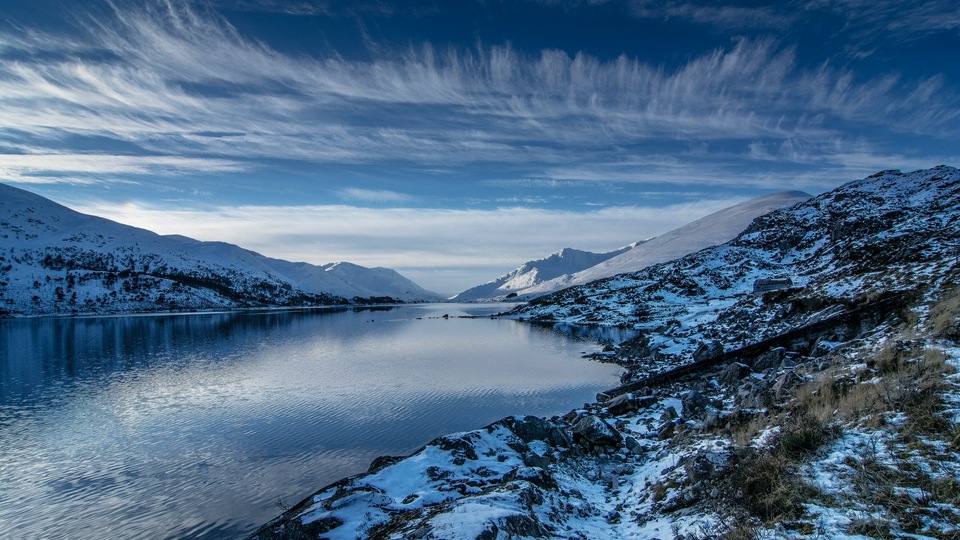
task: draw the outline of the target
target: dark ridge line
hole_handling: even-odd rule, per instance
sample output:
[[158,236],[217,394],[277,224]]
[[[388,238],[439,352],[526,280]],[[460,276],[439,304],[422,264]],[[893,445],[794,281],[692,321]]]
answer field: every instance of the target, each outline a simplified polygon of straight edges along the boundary
[[604,402],[622,394],[637,391],[643,388],[659,386],[722,364],[744,359],[753,359],[768,350],[806,338],[812,334],[835,328],[839,326],[859,322],[863,313],[878,312],[880,322],[891,314],[903,308],[910,300],[915,299],[918,294],[914,291],[901,291],[844,312],[737,349],[687,364],[616,387],[597,394],[597,402]]

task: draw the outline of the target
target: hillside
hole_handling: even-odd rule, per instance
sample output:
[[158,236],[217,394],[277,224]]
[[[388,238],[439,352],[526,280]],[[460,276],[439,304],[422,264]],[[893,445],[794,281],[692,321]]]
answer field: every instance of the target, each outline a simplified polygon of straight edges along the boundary
[[501,301],[514,298],[520,293],[545,282],[576,273],[595,266],[611,258],[624,253],[635,246],[631,245],[614,251],[603,253],[596,253],[569,248],[565,248],[544,258],[526,262],[516,269],[488,283],[471,288],[452,297],[449,301],[464,302]]
[[506,300],[523,301],[566,288],[622,273],[638,271],[654,264],[669,261],[730,240],[748,226],[753,219],[774,210],[790,206],[808,200],[811,196],[803,192],[789,191],[760,196],[717,212],[651,239],[637,242],[609,253],[597,254],[567,249],[540,260],[527,262],[517,269],[486,284],[464,291],[451,300],[460,301]]
[[324,488],[257,532],[254,538],[682,538],[686,540],[776,538],[957,538],[960,532],[960,241],[960,170],[943,166],[906,174],[889,170],[760,218],[730,242],[673,261],[545,296],[511,315],[545,323],[627,324],[642,334],[596,357],[625,366],[624,385],[599,395],[598,401],[552,419],[511,417],[478,430],[441,437],[407,458],[379,458],[367,472]]
[[424,289],[392,270],[381,268],[370,269],[347,263],[336,263],[320,266],[272,259],[234,245],[220,242],[203,242],[181,236],[167,236],[78,213],[35,194],[0,184],[0,302],[0,315],[26,315],[135,312],[165,310],[324,305],[354,303],[439,301],[441,297]]

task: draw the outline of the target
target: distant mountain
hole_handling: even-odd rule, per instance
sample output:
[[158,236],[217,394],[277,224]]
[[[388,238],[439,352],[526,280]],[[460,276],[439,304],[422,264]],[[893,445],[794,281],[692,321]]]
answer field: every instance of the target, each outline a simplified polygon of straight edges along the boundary
[[800,204],[763,215],[731,241],[677,259],[545,295],[516,310],[514,316],[531,320],[627,326],[643,331],[643,357],[687,359],[703,344],[716,340],[733,349],[811,323],[856,304],[899,291],[939,291],[956,287],[960,252],[960,171],[953,167],[943,166],[907,173],[887,171],[848,184]]
[[0,184],[0,305],[0,314],[29,315],[72,313],[103,313],[195,309],[231,309],[235,308],[438,301],[443,298],[424,289],[389,268],[366,268],[348,263],[335,263],[319,266],[273,259],[228,243],[199,241],[179,235],[165,236],[98,217],[81,214],[27,191]]
[[578,272],[594,266],[631,249],[633,245],[605,253],[596,253],[566,248],[552,254],[545,258],[526,262],[518,268],[488,283],[466,290],[451,298],[451,301],[473,302],[480,301],[500,301],[512,298],[518,294],[539,284]]
[[566,249],[540,260],[528,262],[517,269],[488,283],[465,291],[451,299],[457,301],[477,301],[514,299],[522,301],[577,285],[623,273],[638,271],[650,265],[668,261],[731,240],[757,217],[774,210],[791,206],[809,200],[812,195],[797,191],[787,191],[757,197],[707,216],[684,226],[649,240],[638,242],[612,252],[599,254]]

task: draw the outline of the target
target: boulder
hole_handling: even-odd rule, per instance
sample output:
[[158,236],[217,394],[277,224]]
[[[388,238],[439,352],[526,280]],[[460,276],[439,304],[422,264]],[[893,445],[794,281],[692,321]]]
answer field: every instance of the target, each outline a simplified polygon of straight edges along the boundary
[[631,393],[626,393],[615,397],[607,403],[607,413],[613,416],[619,416],[631,412],[638,411],[640,407],[639,400]]
[[724,353],[724,346],[718,341],[713,339],[713,341],[701,343],[695,351],[694,350],[693,357],[694,361],[700,361],[719,356]]
[[741,380],[749,376],[752,372],[751,368],[745,364],[736,362],[726,367],[717,378],[718,382],[725,386],[731,387],[736,385]]
[[523,416],[521,417],[508,417],[496,423],[506,427],[525,443],[529,443],[535,440],[540,440],[559,448],[568,448],[572,445],[569,437],[559,426],[543,418],[534,416]]
[[607,446],[618,447],[621,443],[621,436],[619,432],[599,417],[592,415],[586,415],[581,418],[570,428],[575,442],[587,442],[594,447],[599,446]]

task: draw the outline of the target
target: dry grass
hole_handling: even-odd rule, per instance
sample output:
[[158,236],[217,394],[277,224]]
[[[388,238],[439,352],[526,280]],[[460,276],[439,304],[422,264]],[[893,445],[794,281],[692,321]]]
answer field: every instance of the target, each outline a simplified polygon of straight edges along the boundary
[[784,422],[770,444],[763,448],[745,447],[732,465],[729,478],[730,486],[726,491],[732,495],[732,503],[765,523],[774,523],[801,517],[803,513],[803,504],[817,497],[820,493],[799,476],[797,469],[803,460],[837,435],[837,431],[827,426],[816,417],[802,411],[797,411],[794,415],[783,418]]
[[957,287],[945,293],[936,304],[931,307],[930,314],[927,321],[928,326],[933,335],[937,337],[956,341],[960,341],[960,287]]

